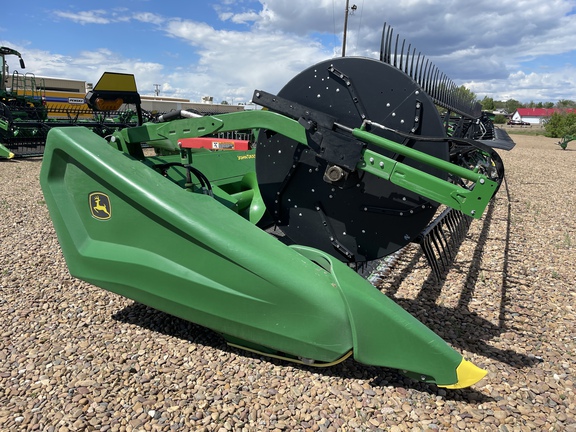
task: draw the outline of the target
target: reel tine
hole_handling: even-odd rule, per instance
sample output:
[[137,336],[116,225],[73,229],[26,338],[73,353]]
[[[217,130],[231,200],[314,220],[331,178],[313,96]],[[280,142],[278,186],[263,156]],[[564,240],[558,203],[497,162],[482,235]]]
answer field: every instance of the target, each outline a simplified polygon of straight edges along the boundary
[[394,62],[393,66],[398,68],[397,64],[397,60],[398,54],[397,56],[398,50],[399,35],[396,35],[395,47],[394,52]]
[[450,208],[446,208],[420,235],[416,241],[419,243],[430,267],[437,280],[440,281],[444,273],[450,268],[456,257],[458,249],[465,238],[471,223],[472,218],[459,211]]
[[419,52],[416,64],[416,70],[414,76],[412,77],[416,82],[420,84],[421,72],[422,70],[423,56],[421,61],[421,52]]
[[386,56],[385,61],[389,63],[391,62],[392,50],[393,30],[394,29],[390,26],[389,26],[387,34],[386,51]]
[[436,66],[434,64],[433,67],[431,74],[430,87],[430,92],[434,99],[437,99],[436,94],[436,78],[438,70]]
[[441,100],[440,91],[441,91],[439,83],[439,79],[441,72],[436,68],[434,79],[434,89],[433,94],[434,92],[434,98],[438,100]]
[[448,81],[448,77],[444,74],[442,74],[440,87],[441,85],[441,95],[440,99],[446,103],[449,103],[449,99],[448,86],[447,87]]
[[430,62],[430,67],[428,70],[428,74],[427,74],[425,91],[429,94],[431,93],[431,82],[434,68],[436,67]]
[[404,71],[408,76],[409,74],[409,68],[410,56],[411,44],[409,44],[406,52],[405,65]]
[[400,36],[396,34],[393,49],[393,28],[388,24],[384,22],[380,52],[380,60],[402,71],[412,78],[437,104],[449,110],[468,118],[478,118],[481,113],[481,103],[470,100],[448,77],[420,53],[416,57],[416,48],[411,55],[412,45],[408,42],[408,50],[405,52],[407,42],[404,38],[400,47]]
[[451,90],[452,86],[452,83],[448,77],[447,78],[445,83],[446,91],[445,89],[446,95],[446,99],[450,107],[451,106],[452,106],[453,101],[452,98]]
[[424,67],[422,71],[422,74],[420,78],[420,82],[419,83],[424,90],[426,90],[426,77],[428,69],[429,60],[426,57]]
[[455,106],[457,102],[456,91],[456,87],[454,83],[452,81],[451,86],[451,106]]
[[386,62],[389,64],[391,64],[391,56],[392,44],[393,34],[393,30],[390,26],[389,33],[387,51],[388,55],[387,56]]
[[380,54],[380,61],[385,61],[385,57],[387,42],[387,24],[388,23],[384,22],[381,39]]
[[444,82],[444,75],[441,71],[438,75],[437,82],[437,99],[441,101],[445,100],[444,95],[445,97],[443,84]]
[[414,79],[414,62],[416,50],[414,47],[413,52],[411,58],[411,63],[409,76]]
[[432,271],[436,278],[436,280],[441,280],[441,271],[438,260],[435,253],[429,236],[425,236],[420,243],[421,246],[428,263],[432,270]]
[[440,69],[436,69],[436,74],[434,77],[434,90],[435,98],[438,100],[442,100],[441,93],[442,89],[440,87],[440,77],[442,74],[442,72],[440,72]]
[[431,72],[430,86],[429,91],[430,96],[435,100],[437,100],[436,89],[436,81],[437,69],[435,65],[434,65]]
[[403,67],[404,53],[405,40],[403,40],[400,54],[399,69],[403,71],[404,71]]

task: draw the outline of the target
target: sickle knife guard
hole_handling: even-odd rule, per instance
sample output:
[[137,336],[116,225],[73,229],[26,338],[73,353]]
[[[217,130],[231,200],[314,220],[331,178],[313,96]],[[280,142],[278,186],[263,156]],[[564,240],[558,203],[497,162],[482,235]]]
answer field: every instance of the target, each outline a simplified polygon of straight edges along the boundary
[[[397,54],[383,48],[381,60],[351,57],[323,61],[294,76],[277,95],[256,89],[252,100],[266,109],[201,117],[182,112],[113,133],[105,139],[83,127],[55,128],[49,132],[40,182],[71,275],[155,308],[215,330],[233,346],[307,365],[330,366],[351,356],[358,362],[398,369],[412,378],[450,388],[461,388],[475,384],[486,374],[359,275],[354,268],[387,256],[414,240],[426,247],[457,242],[464,236],[460,221],[481,217],[505,175],[500,157],[488,143],[495,139],[494,129],[472,108],[458,100],[454,86],[419,56]],[[225,141],[230,134],[252,135],[248,151]],[[133,89],[115,93],[114,98],[136,98]],[[391,45],[391,29],[386,27],[383,47]],[[447,112],[440,117],[438,105]]]

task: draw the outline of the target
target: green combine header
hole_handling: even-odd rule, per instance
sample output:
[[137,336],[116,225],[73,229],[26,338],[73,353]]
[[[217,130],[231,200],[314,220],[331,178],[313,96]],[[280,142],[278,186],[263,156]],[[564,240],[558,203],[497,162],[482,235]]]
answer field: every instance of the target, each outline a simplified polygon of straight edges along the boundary
[[[217,331],[233,346],[306,365],[329,366],[352,357],[358,362],[397,369],[416,380],[450,388],[463,388],[475,384],[486,374],[361,276],[362,269],[415,241],[431,247],[446,229],[442,209],[460,214],[462,220],[480,218],[504,178],[504,166],[494,147],[512,148],[511,140],[497,136],[476,105],[460,99],[451,82],[419,58],[389,52],[391,28],[385,27],[381,59],[346,57],[320,62],[296,75],[277,95],[256,89],[252,101],[266,109],[202,117],[179,111],[136,127],[117,130],[104,139],[85,127],[54,128],[49,131],[41,173],[42,189],[71,274],[100,287]],[[93,97],[103,106],[117,99],[138,101],[134,86],[127,80],[122,87]],[[247,149],[239,150],[217,138],[231,131],[252,132]],[[201,144],[212,140],[214,151]],[[441,117],[438,105],[447,112]]]

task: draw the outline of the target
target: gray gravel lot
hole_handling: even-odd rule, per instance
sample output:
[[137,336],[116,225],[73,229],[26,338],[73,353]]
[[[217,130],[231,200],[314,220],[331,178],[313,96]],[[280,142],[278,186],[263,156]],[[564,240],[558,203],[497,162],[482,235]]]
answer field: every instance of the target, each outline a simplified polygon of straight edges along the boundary
[[511,152],[500,152],[507,168],[507,178],[482,220],[474,222],[445,281],[435,282],[417,247],[410,247],[400,258],[395,269],[382,279],[380,288],[476,364],[490,371],[487,377],[471,389],[447,390],[408,380],[393,370],[364,366],[350,359],[327,370],[299,367],[230,348],[213,332],[112,294],[69,276],[38,183],[41,160],[0,161],[0,430],[83,431],[171,431],[175,430],[238,431],[274,430],[315,431],[419,430],[576,431],[576,202],[576,142],[563,152],[552,139],[512,135],[518,146]]

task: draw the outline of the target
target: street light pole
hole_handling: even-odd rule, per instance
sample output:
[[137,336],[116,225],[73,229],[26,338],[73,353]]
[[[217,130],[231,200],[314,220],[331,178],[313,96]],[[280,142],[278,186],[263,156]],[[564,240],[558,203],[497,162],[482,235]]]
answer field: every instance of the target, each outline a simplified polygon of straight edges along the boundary
[[[347,32],[348,19],[349,11],[349,0],[346,0],[345,15],[344,25],[343,38],[342,53],[342,57],[345,57],[346,46]],[[351,9],[354,11],[357,9],[357,5],[353,5]]]

